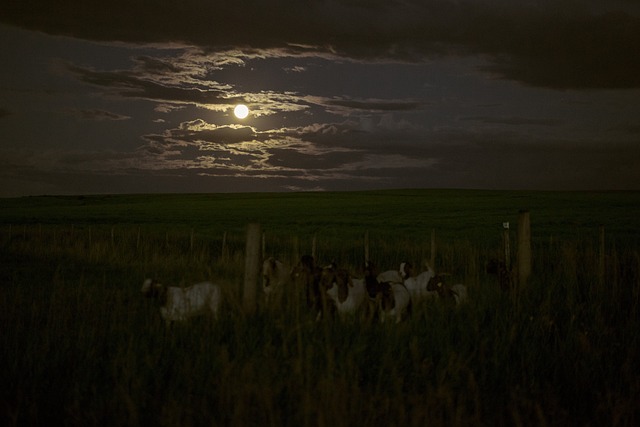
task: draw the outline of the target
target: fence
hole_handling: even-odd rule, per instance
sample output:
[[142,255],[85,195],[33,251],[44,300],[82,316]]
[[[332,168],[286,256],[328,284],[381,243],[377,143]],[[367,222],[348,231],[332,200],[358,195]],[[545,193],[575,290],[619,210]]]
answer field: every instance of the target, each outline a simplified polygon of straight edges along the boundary
[[[218,259],[224,262],[235,262],[238,267],[244,262],[242,286],[237,286],[235,291],[247,313],[254,313],[259,305],[259,268],[261,261],[274,246],[274,237],[263,231],[259,223],[247,224],[245,239],[225,231],[217,238],[201,237],[193,227],[180,231],[148,231],[141,227],[101,226],[80,226],[6,225],[2,232],[6,241],[17,240],[25,241],[37,239],[44,251],[74,251],[88,254],[91,259],[109,262],[121,256],[124,251],[135,252],[157,250],[195,257],[204,262]],[[531,237],[531,220],[529,211],[519,211],[518,216],[516,256],[512,257],[512,248],[509,223],[503,223],[501,252],[504,265],[514,278],[513,282],[516,292],[528,286],[533,269],[533,255]],[[321,249],[318,236],[314,234],[304,241],[298,236],[287,236],[275,242],[281,248],[289,246],[290,261],[297,260],[303,254],[310,254],[317,258]],[[422,245],[417,241],[416,247],[396,249],[398,253],[406,249],[413,257],[420,256],[432,266],[436,267],[438,243],[436,237],[436,230],[432,228],[430,241]],[[599,225],[597,235],[597,284],[604,286],[607,275],[607,253],[605,226]],[[363,233],[360,243],[348,242],[351,247],[348,253],[353,259],[370,260],[372,256],[381,254],[372,244],[374,237],[368,230]],[[441,256],[450,256],[452,249],[447,249]],[[326,257],[328,249],[322,245],[322,255]],[[512,258],[517,261],[512,266]]]

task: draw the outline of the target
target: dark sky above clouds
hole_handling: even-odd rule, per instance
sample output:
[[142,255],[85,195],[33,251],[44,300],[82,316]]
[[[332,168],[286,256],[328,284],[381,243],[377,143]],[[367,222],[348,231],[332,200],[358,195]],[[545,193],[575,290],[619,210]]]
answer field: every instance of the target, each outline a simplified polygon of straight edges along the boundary
[[[516,2],[505,0],[424,0],[242,1],[188,0],[171,2],[154,0],[0,0],[0,196],[104,193],[269,191],[402,188],[585,189],[640,189],[640,0],[553,0]],[[235,119],[232,108],[241,102],[250,108],[249,118]]]

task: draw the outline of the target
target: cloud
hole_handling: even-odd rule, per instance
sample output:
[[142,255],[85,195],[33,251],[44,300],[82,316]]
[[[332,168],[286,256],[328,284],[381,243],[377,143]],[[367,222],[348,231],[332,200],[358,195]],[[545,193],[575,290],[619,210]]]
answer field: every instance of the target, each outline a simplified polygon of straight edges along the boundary
[[138,64],[138,69],[143,72],[148,73],[173,74],[180,73],[184,71],[180,66],[176,65],[175,60],[167,60],[159,58],[147,56],[139,56],[134,59]]
[[[201,120],[192,120],[161,133],[146,135],[141,146],[131,151],[104,150],[18,149],[0,149],[0,183],[19,183],[30,192],[77,193],[96,192],[95,187],[129,192],[148,191],[275,191],[293,187],[300,189],[341,189],[346,181],[359,184],[357,188],[440,187],[521,189],[620,189],[636,189],[640,176],[637,166],[640,155],[635,139],[625,142],[602,144],[600,140],[584,141],[551,137],[531,142],[523,132],[477,132],[455,128],[420,133],[404,130],[401,137],[392,138],[390,133],[353,132],[356,121],[263,131],[247,126],[217,126]],[[4,194],[12,194],[5,185]]]
[[626,135],[630,135],[633,137],[640,135],[640,121],[630,121],[619,123],[613,125],[606,130],[609,132],[618,132]]
[[[591,13],[585,8],[566,9],[561,7],[558,14],[535,12],[518,16],[516,22],[521,26],[518,30],[502,31],[501,36],[505,38],[503,47],[486,39],[478,48],[482,51],[493,54],[493,64],[485,68],[501,77],[520,81],[532,86],[543,86],[562,89],[595,88],[623,88],[640,86],[640,58],[636,55],[631,54],[633,47],[640,43],[640,19],[636,16],[621,10]],[[509,21],[505,19],[501,28],[508,28]]]
[[306,71],[307,71],[306,67],[300,66],[295,66],[291,67],[285,67],[283,68],[285,72],[290,73],[302,73]]
[[267,177],[276,178],[286,177],[303,180],[320,181],[344,179],[371,182],[389,179],[400,170],[400,176],[430,167],[437,161],[430,155],[419,155],[407,145],[389,143],[384,136],[371,135],[367,138],[354,138],[353,128],[358,122],[347,120],[341,123],[308,125],[303,127],[261,131],[253,127],[237,125],[214,125],[201,120],[193,120],[159,134],[149,134],[144,137],[146,143],[138,150],[145,159],[144,167],[199,170],[208,176],[238,173],[262,179]]
[[163,104],[158,104],[154,109],[154,111],[162,113],[169,113],[173,111],[184,109],[186,107],[183,105],[176,105],[168,103],[161,103]]
[[75,115],[84,120],[103,121],[116,121],[127,120],[131,118],[128,116],[119,114],[103,110],[97,109],[79,109],[77,110],[70,110],[71,113]]
[[[174,60],[181,65],[173,65],[173,58],[158,59],[147,57],[140,63],[140,56],[134,69],[98,70],[69,63],[65,64],[67,71],[83,82],[103,89],[107,95],[133,99],[141,99],[157,103],[154,111],[168,113],[191,105],[213,111],[226,112],[238,103],[243,103],[249,106],[253,117],[267,116],[280,112],[294,112],[309,108],[310,101],[291,92],[283,93],[265,90],[258,92],[239,92],[233,86],[212,81],[207,70],[211,63],[216,61],[201,57],[190,52]],[[186,69],[190,70],[187,74],[173,72]]]
[[326,188],[320,186],[308,187],[304,187],[297,185],[287,185],[283,187],[283,188],[289,191],[296,192],[304,191],[311,192],[319,192],[326,191]]
[[[36,30],[94,40],[139,43],[178,43],[201,47],[204,51],[221,52],[234,49],[256,55],[330,55],[334,57],[362,61],[418,61],[443,55],[483,55],[491,63],[483,70],[497,77],[519,81],[528,85],[559,89],[578,88],[619,88],[640,87],[640,56],[636,54],[640,41],[640,11],[637,3],[629,1],[599,2],[588,0],[515,2],[504,0],[412,0],[356,2],[349,0],[337,0],[307,3],[296,0],[282,0],[276,3],[255,1],[221,3],[202,0],[183,2],[159,2],[149,9],[146,3],[126,1],[68,0],[52,3],[47,0],[33,0],[28,2],[11,2],[0,18],[3,22]],[[148,69],[172,66],[140,57],[139,62]]]
[[423,104],[423,102],[411,100],[389,100],[371,99],[367,100],[349,99],[334,98],[332,99],[328,99],[323,103],[331,107],[345,107],[350,110],[373,111],[409,111],[419,109]]
[[476,121],[488,124],[499,124],[519,126],[520,125],[549,126],[557,126],[563,123],[560,119],[544,118],[530,118],[513,116],[507,117],[474,116],[469,117],[463,117],[462,120],[472,121]]
[[214,124],[210,124],[201,119],[182,123],[178,129],[169,130],[172,139],[178,139],[190,143],[209,141],[227,145],[236,144],[247,141],[253,140],[258,137],[257,130],[249,126],[235,125],[227,125],[219,126]]
[[121,97],[145,99],[165,104],[169,103],[192,104],[212,109],[225,110],[235,103],[245,101],[241,96],[229,96],[226,90],[213,88],[203,89],[191,86],[174,86],[165,82],[151,80],[148,76],[129,71],[98,71],[69,64],[67,69],[77,76],[83,82],[108,89]]

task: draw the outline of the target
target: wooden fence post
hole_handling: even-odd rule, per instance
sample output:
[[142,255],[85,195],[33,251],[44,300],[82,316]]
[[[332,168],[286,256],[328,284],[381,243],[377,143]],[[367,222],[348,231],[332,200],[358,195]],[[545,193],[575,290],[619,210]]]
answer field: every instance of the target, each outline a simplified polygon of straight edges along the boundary
[[369,231],[367,230],[364,235],[364,259],[365,263],[368,263],[370,259],[369,256],[370,255],[369,248]]
[[520,289],[526,287],[532,270],[531,240],[530,219],[530,215],[529,211],[521,210],[518,217],[518,252],[517,256],[518,266],[518,285]]
[[430,252],[430,263],[429,267],[433,269],[435,268],[436,247],[436,233],[435,229],[432,229],[431,235]]
[[256,310],[257,288],[260,264],[261,238],[262,237],[260,224],[256,223],[250,223],[247,227],[247,231],[245,257],[245,267],[243,296],[243,305],[245,313],[250,315],[254,314]]
[[315,261],[317,258],[317,235],[314,233],[312,241],[311,255]]
[[603,286],[605,281],[605,230],[604,225],[599,225],[599,253],[598,276],[598,282],[600,286]]
[[510,226],[509,222],[503,222],[503,240],[504,260],[507,271],[511,271],[511,261],[510,238]]
[[222,241],[221,253],[221,257],[223,261],[226,260],[227,256],[227,231],[223,232]]
[[300,258],[300,249],[299,238],[297,235],[292,238],[292,242],[293,248],[291,255],[293,260],[292,265],[295,265]]

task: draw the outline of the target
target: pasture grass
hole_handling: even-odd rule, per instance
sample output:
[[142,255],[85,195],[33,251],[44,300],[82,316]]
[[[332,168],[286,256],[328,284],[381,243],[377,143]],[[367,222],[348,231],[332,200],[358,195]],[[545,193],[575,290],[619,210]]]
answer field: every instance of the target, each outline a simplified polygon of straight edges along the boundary
[[[412,426],[437,425],[635,425],[639,422],[640,380],[640,260],[637,238],[637,194],[542,194],[408,191],[396,193],[288,195],[99,196],[80,198],[31,198],[2,200],[0,238],[0,384],[0,417],[4,425],[39,425],[57,422],[70,425],[235,425],[312,426],[381,425]],[[316,237],[318,258],[325,262],[334,257],[357,275],[363,255],[362,233],[371,232],[371,258],[387,269],[406,257],[418,263],[430,255],[427,239],[434,227],[438,236],[437,266],[468,286],[471,302],[458,308],[436,301],[414,307],[411,318],[399,325],[374,323],[357,318],[316,321],[304,310],[301,293],[291,289],[280,308],[261,307],[254,316],[243,315],[240,305],[245,222],[259,219],[262,212],[266,251],[292,262]],[[140,296],[141,281],[152,275],[173,286],[211,279],[223,287],[226,303],[219,322],[204,317],[166,328],[153,304]],[[505,220],[515,221],[523,200],[529,201],[532,219],[534,269],[529,285],[514,293],[504,293],[484,270],[487,260],[500,254],[500,224]],[[607,233],[605,281],[599,281],[597,227],[604,223]],[[407,198],[424,213],[407,212],[387,206]]]
[[533,192],[466,190],[386,190],[384,191],[308,193],[235,193],[230,194],[49,196],[2,199],[0,205],[0,223],[19,225],[55,224],[71,226],[136,225],[144,229],[178,231],[183,232],[192,229],[209,237],[217,237],[223,232],[241,235],[248,222],[260,222],[266,231],[278,236],[311,236],[315,234],[336,239],[358,237],[367,230],[382,240],[404,236],[414,242],[429,238],[432,228],[446,241],[462,238],[476,245],[486,241],[499,241],[499,232],[503,222],[510,222],[514,230],[519,210],[529,210],[534,224],[532,239],[584,237],[584,232],[593,232],[598,225],[604,225],[610,238],[640,241],[640,192]]

